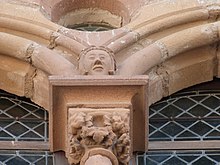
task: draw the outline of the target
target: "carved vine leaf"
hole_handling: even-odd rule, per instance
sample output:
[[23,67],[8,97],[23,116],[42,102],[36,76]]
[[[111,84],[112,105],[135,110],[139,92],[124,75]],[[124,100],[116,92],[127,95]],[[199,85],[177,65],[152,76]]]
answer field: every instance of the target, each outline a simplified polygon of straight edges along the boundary
[[99,146],[108,149],[114,148],[114,153],[118,158],[121,163],[127,164],[130,158],[130,147],[129,124],[129,113],[113,113],[109,114],[109,113],[101,115],[101,122],[102,120],[101,126],[95,124],[95,114],[89,113],[88,114],[80,112],[80,113],[72,113],[69,119],[69,132],[68,137],[69,135],[70,149],[70,155],[71,159],[74,159],[73,163],[79,163],[79,162],[84,154],[86,148],[89,148]]
[[80,135],[82,139],[81,142],[82,145],[92,146],[93,145],[99,145],[104,147],[107,148],[113,144],[113,140],[114,140],[116,136],[115,135],[108,127],[96,127],[92,126],[94,127],[83,127],[82,130],[81,135]]
[[127,164],[127,163],[130,159],[130,138],[128,133],[125,133],[121,135],[118,140],[116,144],[115,145],[116,155],[120,162],[126,164]]
[[115,113],[114,113],[112,117],[112,125],[113,131],[116,133],[117,137],[117,141],[115,143],[115,147],[114,152],[117,157],[121,163],[127,164],[127,163],[130,159],[130,145],[129,127],[129,115],[127,114],[122,115]]
[[85,152],[85,148],[81,146],[82,145],[78,143],[80,142],[76,139],[74,138],[72,138],[70,142],[70,149],[69,153],[70,151],[69,155],[71,159],[71,163],[75,164],[79,163],[81,159]]
[[68,132],[69,146],[69,160],[71,164],[75,164],[79,163],[81,159],[85,152],[85,148],[80,144],[80,135],[82,127],[86,124],[85,120],[86,114],[81,112],[79,113],[75,113],[71,114],[71,115],[69,119],[69,128]]
[[82,127],[83,126],[85,125],[85,120],[86,114],[81,112],[79,113],[75,113],[72,115],[71,116],[69,120],[69,134],[76,135],[78,130],[80,130]]

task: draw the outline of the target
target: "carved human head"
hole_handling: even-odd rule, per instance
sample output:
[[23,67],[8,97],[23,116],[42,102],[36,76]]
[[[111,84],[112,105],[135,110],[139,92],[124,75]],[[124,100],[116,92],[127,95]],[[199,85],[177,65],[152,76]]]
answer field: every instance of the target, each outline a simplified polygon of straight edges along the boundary
[[113,75],[116,69],[116,65],[114,57],[114,53],[109,49],[105,47],[101,46],[92,46],[83,50],[80,54],[79,58],[79,62],[78,67],[80,74],[85,75]]

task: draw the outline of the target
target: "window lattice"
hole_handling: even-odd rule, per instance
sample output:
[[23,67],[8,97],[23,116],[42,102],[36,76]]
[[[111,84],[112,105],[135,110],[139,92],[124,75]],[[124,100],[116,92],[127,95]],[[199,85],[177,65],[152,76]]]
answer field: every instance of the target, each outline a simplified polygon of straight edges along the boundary
[[4,140],[23,141],[28,141],[32,140],[37,141],[48,141],[48,115],[46,111],[40,107],[31,103],[18,99],[18,98],[11,95],[11,97],[6,96],[1,94],[0,99],[0,140]]
[[149,152],[144,154],[137,155],[137,164],[140,165],[219,165],[220,159],[220,151],[206,151],[203,150],[199,151],[177,151],[157,152]]
[[[189,91],[191,92],[178,93],[169,97],[151,106],[149,110],[149,143],[154,142],[154,144],[158,142],[162,145],[164,141],[169,142],[171,146],[173,141],[177,144],[182,142],[179,141],[192,142],[189,144],[193,144],[193,142],[198,142],[205,143],[206,140],[212,141],[213,140],[220,140],[220,91]],[[220,150],[218,149],[207,148],[201,149],[197,148],[193,150],[185,149],[180,150],[176,144],[175,148],[170,146],[171,149],[167,149],[161,150],[159,146],[157,150],[151,150],[145,153],[138,153],[136,159],[138,165],[220,165]]]
[[53,157],[50,153],[46,151],[42,152],[24,151],[0,151],[0,165],[52,165],[53,163]]
[[189,94],[185,95],[180,95],[160,102],[150,107],[150,122],[149,126],[150,132],[150,136],[149,134],[150,141],[167,141],[190,140],[197,140],[201,141],[206,140],[220,140],[220,92],[217,91],[212,93],[200,92],[193,92]]
[[[23,147],[27,145],[27,142],[44,143],[48,143],[48,115],[47,111],[36,105],[32,103],[27,99],[15,96],[2,91],[0,91],[0,142],[6,147],[1,147],[0,154],[0,165],[53,165],[53,154],[46,150],[50,149],[34,149],[24,150]],[[22,146],[13,150],[8,148],[5,144],[9,144],[5,142],[11,141],[12,143],[17,142]]]

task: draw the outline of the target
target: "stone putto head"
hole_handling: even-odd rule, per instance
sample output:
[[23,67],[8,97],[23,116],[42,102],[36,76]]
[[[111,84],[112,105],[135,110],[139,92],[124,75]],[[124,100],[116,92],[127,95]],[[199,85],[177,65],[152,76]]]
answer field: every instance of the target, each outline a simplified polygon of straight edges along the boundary
[[81,75],[112,75],[114,74],[116,69],[116,65],[114,57],[114,53],[109,49],[105,47],[101,46],[92,46],[85,49],[80,53],[79,60],[78,68]]

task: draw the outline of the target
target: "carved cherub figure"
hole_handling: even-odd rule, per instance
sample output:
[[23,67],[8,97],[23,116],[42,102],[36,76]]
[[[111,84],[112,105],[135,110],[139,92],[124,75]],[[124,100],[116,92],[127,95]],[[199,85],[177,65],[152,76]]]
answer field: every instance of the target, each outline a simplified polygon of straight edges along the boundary
[[101,46],[92,46],[85,49],[80,53],[78,67],[79,73],[82,75],[111,75],[115,74],[116,69],[116,65],[114,57],[114,53],[109,49],[105,47]]

